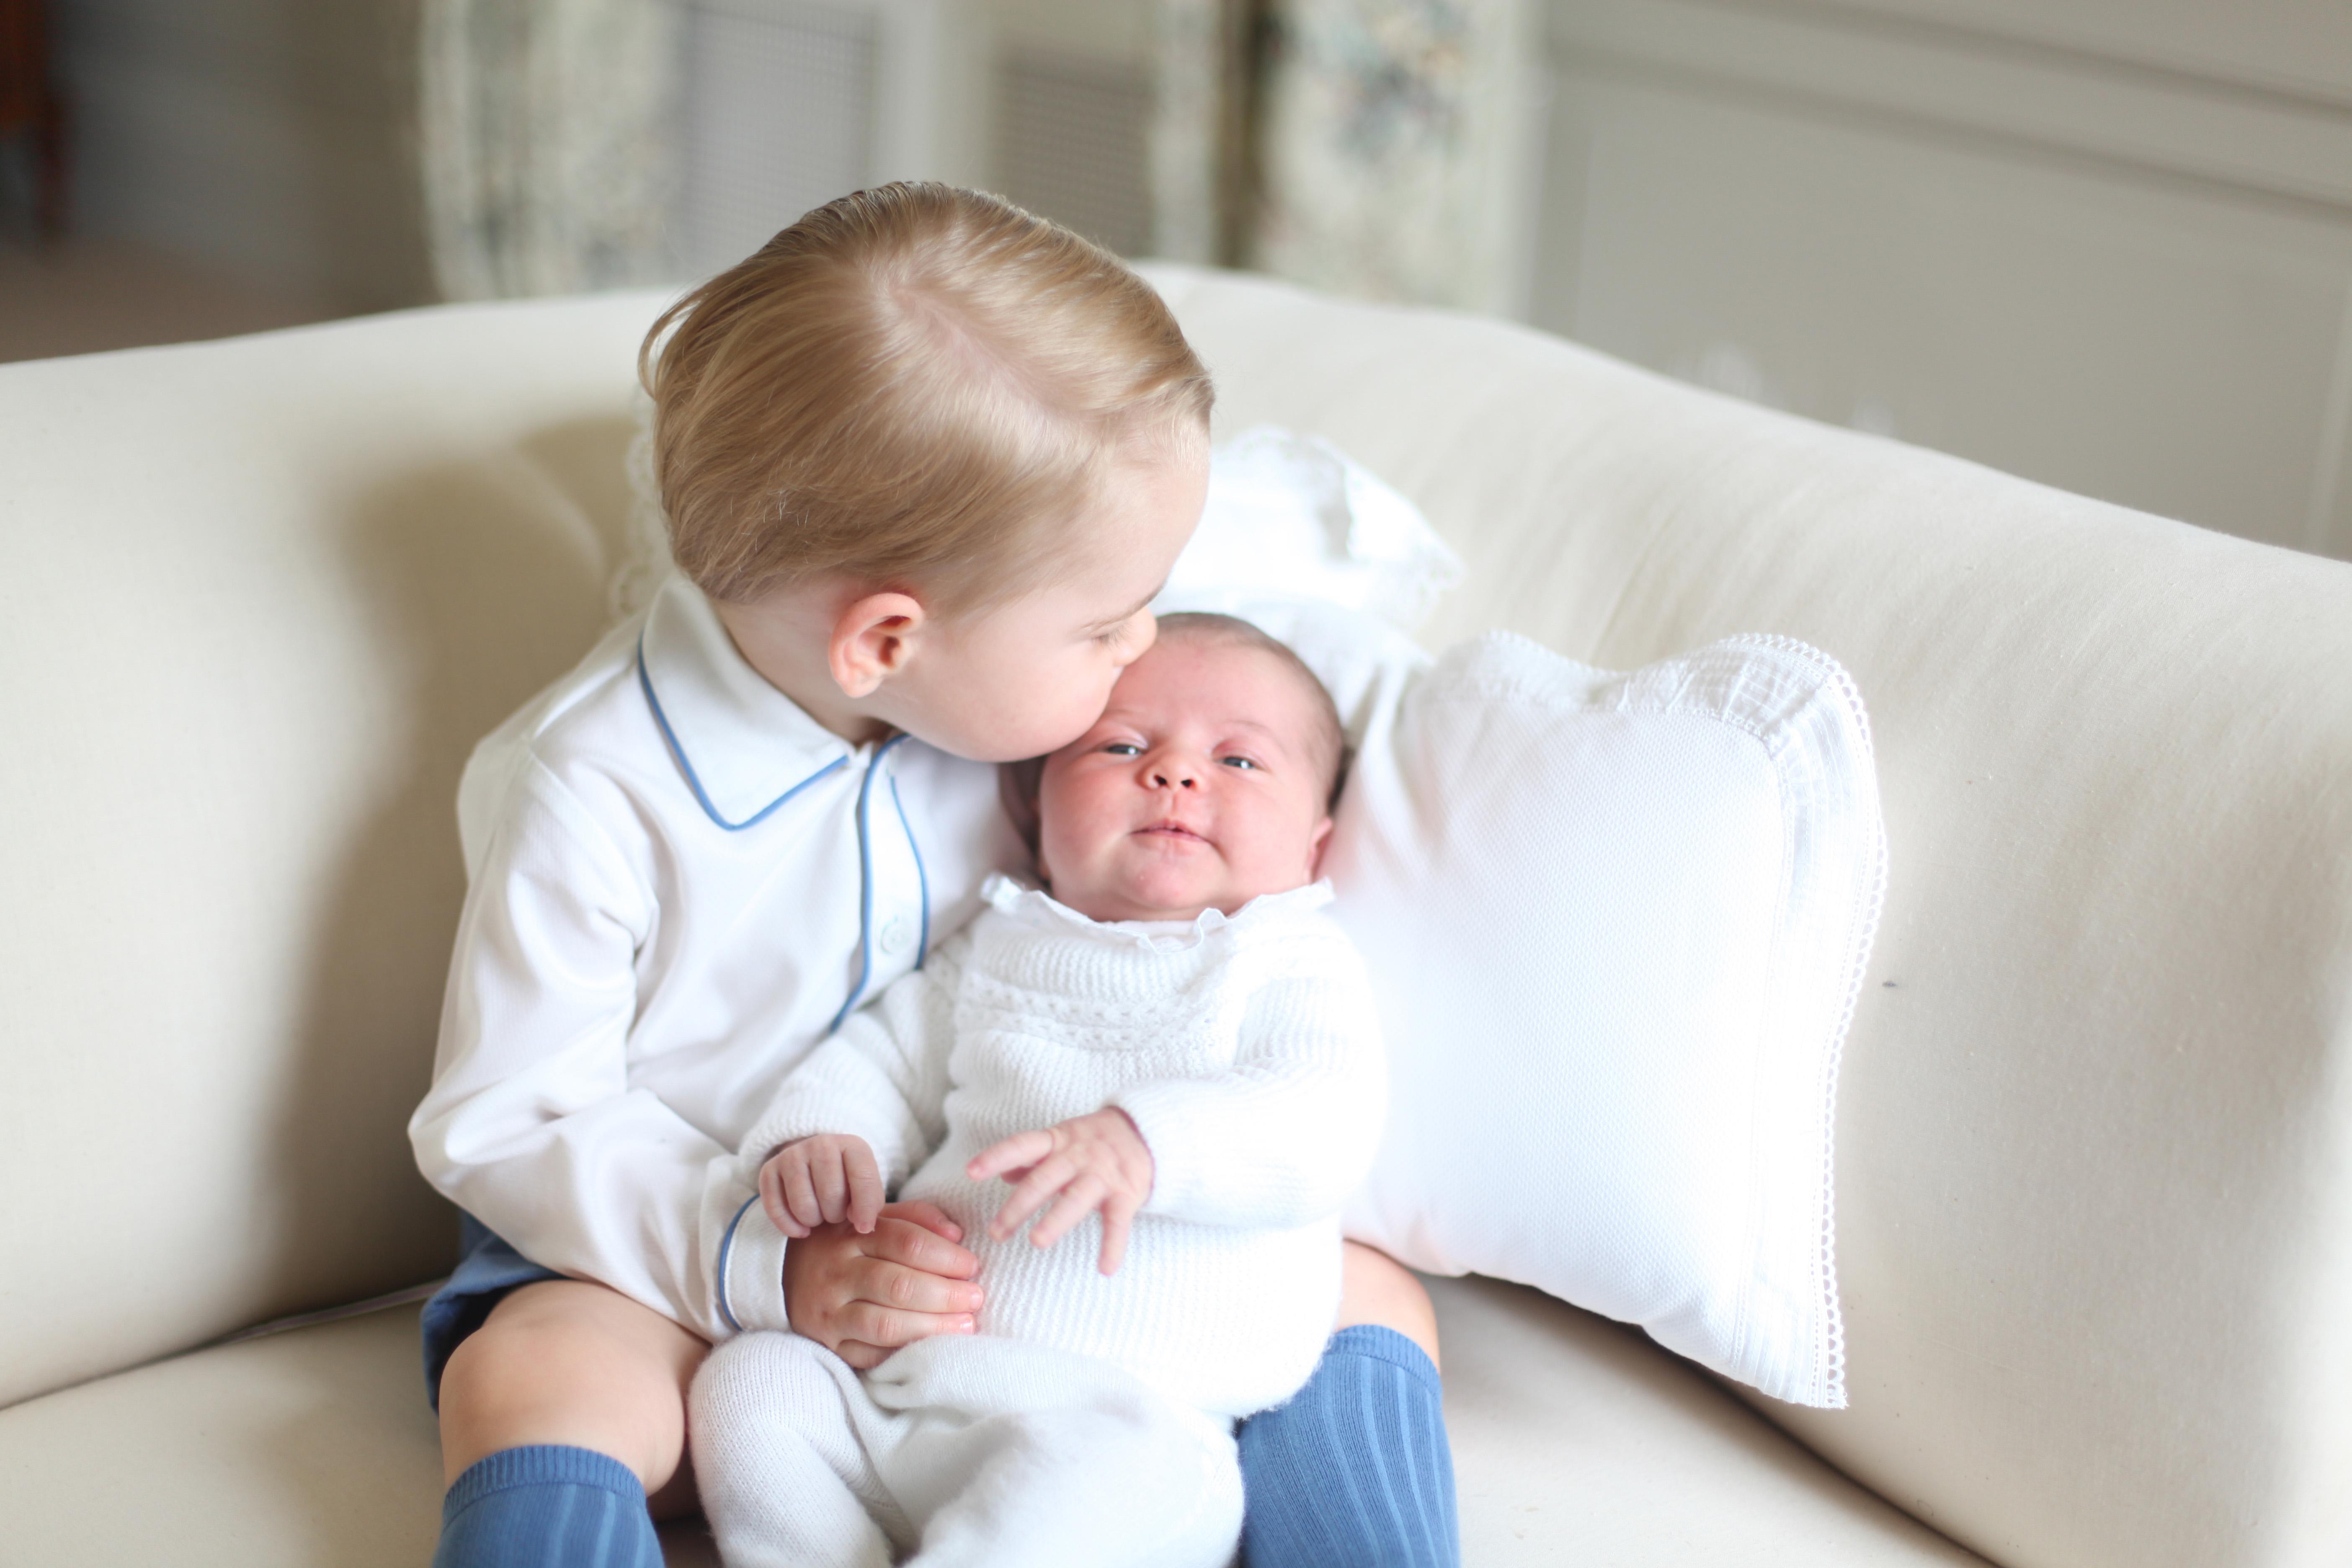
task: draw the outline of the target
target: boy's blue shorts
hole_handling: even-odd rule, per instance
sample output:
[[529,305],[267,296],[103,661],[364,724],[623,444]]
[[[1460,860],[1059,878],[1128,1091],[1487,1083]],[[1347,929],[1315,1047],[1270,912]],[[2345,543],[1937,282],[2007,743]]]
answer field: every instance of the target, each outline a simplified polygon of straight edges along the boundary
[[424,1370],[429,1404],[437,1411],[439,1384],[446,1364],[461,1342],[479,1328],[503,1296],[522,1285],[565,1277],[530,1261],[472,1215],[461,1213],[462,1257],[451,1277],[425,1303],[421,1315]]

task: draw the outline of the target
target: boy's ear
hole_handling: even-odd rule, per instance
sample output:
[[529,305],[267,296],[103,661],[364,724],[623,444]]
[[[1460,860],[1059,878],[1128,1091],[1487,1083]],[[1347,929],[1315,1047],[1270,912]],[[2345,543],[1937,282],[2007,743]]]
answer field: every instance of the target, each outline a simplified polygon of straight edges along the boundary
[[868,595],[853,601],[841,611],[833,628],[827,649],[829,672],[844,694],[854,700],[867,698],[889,678],[905,669],[928,617],[922,603],[908,594],[894,591]]
[[1328,814],[1320,819],[1311,837],[1307,859],[1307,874],[1310,881],[1317,878],[1334,827],[1334,819]]

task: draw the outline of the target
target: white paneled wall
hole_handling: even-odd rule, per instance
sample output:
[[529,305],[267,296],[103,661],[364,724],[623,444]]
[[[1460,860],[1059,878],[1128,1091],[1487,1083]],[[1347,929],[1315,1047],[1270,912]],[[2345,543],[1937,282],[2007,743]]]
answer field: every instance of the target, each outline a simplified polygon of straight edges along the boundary
[[1149,237],[1147,0],[679,0],[684,20],[682,110],[686,169],[679,197],[677,251],[685,272],[698,277],[738,260],[811,206],[859,186],[898,177],[933,177],[992,187],[1125,253],[1139,253]]
[[1971,35],[2007,37],[2079,53],[2093,65],[2136,63],[2176,70],[2207,84],[2241,84],[2263,92],[2307,92],[2323,102],[2341,102],[2352,79],[2352,8],[2328,0],[1845,0],[1842,8],[1854,18],[1951,26]]
[[2032,478],[2276,543],[2352,558],[2352,11],[2316,0],[2201,5],[2191,0],[1553,0],[1549,45],[1554,92],[1533,319],[1612,353],[1743,396],[1958,453]]
[[989,56],[984,16],[964,0],[683,0],[681,99],[686,167],[679,197],[677,249],[686,272],[699,277],[740,259],[812,206],[856,188],[901,177],[984,183]]
[[748,255],[803,211],[866,183],[874,160],[877,27],[871,11],[844,6],[776,4],[747,8],[692,5],[686,12],[683,119],[685,160],[677,240],[688,272],[696,277],[718,270]]
[[1014,42],[998,55],[992,179],[1003,195],[1126,255],[1142,255],[1150,243],[1151,217],[1148,138],[1151,101],[1150,75],[1139,63]]

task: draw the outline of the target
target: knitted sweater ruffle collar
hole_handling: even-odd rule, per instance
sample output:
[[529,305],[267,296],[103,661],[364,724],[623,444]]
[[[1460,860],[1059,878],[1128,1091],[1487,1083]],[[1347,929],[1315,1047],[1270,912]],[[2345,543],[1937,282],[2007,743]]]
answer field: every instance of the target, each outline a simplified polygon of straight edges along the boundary
[[1155,952],[1172,952],[1197,945],[1225,929],[1241,937],[1257,927],[1286,924],[1330,904],[1335,895],[1328,879],[1255,898],[1231,917],[1213,907],[1188,921],[1098,921],[1062,904],[1044,889],[999,872],[988,878],[982,893],[992,908],[1036,929],[1061,929],[1086,931],[1110,944],[1135,944]]

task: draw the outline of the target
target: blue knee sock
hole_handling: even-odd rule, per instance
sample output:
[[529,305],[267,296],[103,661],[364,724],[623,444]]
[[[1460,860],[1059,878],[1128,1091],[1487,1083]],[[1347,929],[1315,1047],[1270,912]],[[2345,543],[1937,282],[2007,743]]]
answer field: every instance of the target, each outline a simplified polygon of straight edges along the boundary
[[646,1496],[636,1476],[619,1461],[593,1450],[562,1446],[529,1446],[496,1452],[464,1470],[445,1497],[442,1532],[433,1568],[662,1568],[663,1555],[646,1510]]
[[1458,1568],[1460,1554],[1452,1460],[1444,1426],[1439,1376],[1426,1353],[1403,1335],[1384,1327],[1357,1324],[1334,1334],[1313,1377],[1288,1404],[1249,1418],[1238,1433],[1246,1498],[1243,1561],[1253,1568]]

